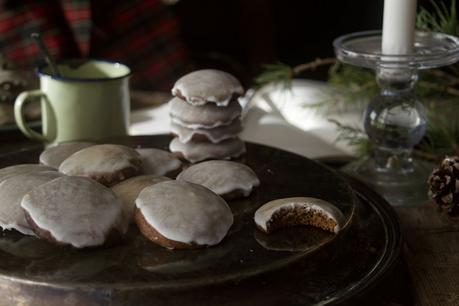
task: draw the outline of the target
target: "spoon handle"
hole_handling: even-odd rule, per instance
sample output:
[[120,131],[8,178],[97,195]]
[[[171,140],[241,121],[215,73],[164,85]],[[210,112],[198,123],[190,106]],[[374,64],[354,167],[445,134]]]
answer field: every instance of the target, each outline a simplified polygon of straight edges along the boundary
[[39,33],[32,33],[31,36],[34,40],[39,48],[46,61],[50,67],[53,75],[54,76],[60,77],[61,75],[57,66],[54,60],[50,54],[41,37]]

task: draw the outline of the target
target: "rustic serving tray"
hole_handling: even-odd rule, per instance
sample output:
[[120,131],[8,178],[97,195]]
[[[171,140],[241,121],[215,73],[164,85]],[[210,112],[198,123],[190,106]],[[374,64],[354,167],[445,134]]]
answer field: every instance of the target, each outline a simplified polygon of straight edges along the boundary
[[[133,224],[122,244],[116,246],[86,250],[77,250],[67,247],[58,247],[33,237],[24,236],[13,231],[6,231],[0,234],[0,293],[2,305],[142,305],[146,304],[167,305],[296,305],[335,303],[348,300],[368,288],[388,271],[399,254],[400,236],[397,220],[391,208],[375,194],[359,185],[351,186],[348,181],[321,164],[297,155],[266,146],[247,143],[247,154],[239,160],[250,166],[260,177],[261,185],[247,200],[229,203],[235,216],[235,222],[226,239],[217,246],[201,250],[169,251],[153,244],[143,237]],[[310,196],[325,199],[337,205],[346,216],[346,226],[337,236],[311,227],[301,227],[287,230],[268,236],[258,231],[253,222],[253,213],[262,204],[273,199],[294,196]],[[127,137],[109,141],[136,147],[154,147],[166,149],[171,138],[165,135],[153,136]],[[21,163],[37,162],[41,148],[0,156],[0,167]]]

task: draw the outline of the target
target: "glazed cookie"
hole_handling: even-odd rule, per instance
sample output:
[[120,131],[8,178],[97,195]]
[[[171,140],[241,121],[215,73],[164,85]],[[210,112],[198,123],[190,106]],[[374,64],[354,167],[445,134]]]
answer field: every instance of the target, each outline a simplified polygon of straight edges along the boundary
[[0,197],[2,200],[2,205],[0,205],[0,226],[5,230],[9,230],[14,229],[24,234],[30,235],[34,235],[33,231],[30,228],[25,218],[23,209],[21,207],[21,201],[25,194],[26,194],[34,188],[39,186],[64,175],[56,171],[41,171],[39,172],[32,172],[14,176],[5,180],[0,183]]
[[215,245],[219,243],[226,235],[233,222],[233,216],[229,207],[223,199],[205,187],[187,182],[174,180],[160,183],[147,187],[141,191],[136,201],[135,220],[140,230],[146,238],[164,247],[171,249],[196,248]]
[[46,149],[40,154],[39,159],[40,163],[53,168],[58,169],[61,163],[67,158],[74,153],[80,150],[88,147],[94,145],[94,143],[86,142],[71,142],[67,143],[63,143]]
[[182,162],[173,154],[167,151],[162,150],[153,148],[139,148],[135,150],[140,154],[142,162],[141,169],[142,174],[150,174],[160,176],[170,176],[175,177],[180,170],[182,166]]
[[343,225],[344,217],[340,210],[335,206],[330,203],[320,199],[307,197],[296,197],[292,198],[279,199],[269,202],[260,207],[255,213],[254,219],[256,224],[259,229],[267,233],[274,231],[280,228],[301,225],[311,225],[331,232],[338,233]]
[[219,106],[227,106],[230,101],[235,97],[241,96],[244,91],[240,83],[235,77],[228,73],[223,71],[210,69],[205,69],[192,72],[180,78],[175,84],[172,90],[172,94],[186,101],[192,105],[203,105],[211,101]]
[[242,124],[240,118],[236,119],[228,125],[221,126],[211,129],[190,129],[182,126],[171,121],[171,131],[173,135],[177,136],[182,143],[186,143],[193,140],[196,141],[210,141],[213,143],[218,143],[226,139],[236,138],[238,134],[242,131]]
[[224,125],[228,125],[237,118],[241,116],[242,109],[238,101],[233,101],[226,107],[219,107],[214,104],[208,104],[200,106],[194,106],[184,102],[178,98],[174,98],[169,101],[169,105],[171,121],[187,128],[195,129],[200,128],[209,129]]
[[243,164],[231,161],[215,160],[211,160],[193,165],[180,173],[177,179],[201,185],[211,190],[222,197],[227,201],[249,196],[253,188],[259,185],[260,181],[252,169]]
[[106,186],[111,186],[132,176],[139,174],[141,169],[141,158],[139,153],[133,149],[122,145],[104,144],[102,145],[94,145],[78,151],[70,156],[60,164],[59,171],[67,175],[76,176],[83,176],[91,178]]
[[14,176],[27,173],[46,171],[55,171],[55,169],[50,167],[38,164],[19,164],[0,169],[0,182]]
[[168,181],[172,179],[166,177],[153,175],[142,175],[140,176],[132,177],[112,187],[111,188],[121,201],[123,205],[123,209],[129,220],[133,223],[133,212],[135,205],[135,201],[140,192],[146,187],[165,181]]
[[33,230],[39,237],[61,245],[71,245],[77,248],[90,247],[102,245],[108,240],[119,238],[127,232],[128,221],[124,215],[121,202],[110,189],[90,179],[83,177],[73,177],[65,176],[53,180],[37,187],[24,196],[21,205],[25,212],[26,219]]
[[178,138],[174,138],[169,145],[170,151],[176,154],[180,158],[185,159],[193,163],[210,159],[229,159],[238,157],[246,152],[245,145],[243,141],[239,138],[227,139],[216,144],[208,142],[191,141],[185,144],[181,142]]

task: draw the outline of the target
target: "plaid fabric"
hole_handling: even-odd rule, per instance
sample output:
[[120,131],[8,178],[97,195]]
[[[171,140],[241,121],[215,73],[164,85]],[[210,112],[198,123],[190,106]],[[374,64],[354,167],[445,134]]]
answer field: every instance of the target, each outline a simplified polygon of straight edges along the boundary
[[142,89],[169,90],[174,80],[183,73],[186,55],[178,33],[179,24],[177,18],[158,0],[136,0],[132,1],[114,0],[21,0],[2,0],[0,4],[0,51],[7,60],[22,68],[31,68],[43,62],[38,49],[30,38],[31,32],[40,32],[45,43],[53,56],[57,59],[84,57],[101,58],[123,62],[131,67],[134,72],[132,79],[133,87]]

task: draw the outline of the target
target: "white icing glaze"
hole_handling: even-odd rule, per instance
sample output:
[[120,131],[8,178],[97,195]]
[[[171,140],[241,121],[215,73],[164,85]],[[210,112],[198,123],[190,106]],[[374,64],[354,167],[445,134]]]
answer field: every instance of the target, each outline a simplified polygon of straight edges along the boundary
[[213,143],[218,143],[226,139],[232,138],[236,138],[238,133],[242,132],[242,125],[240,119],[236,119],[229,125],[220,126],[212,129],[193,129],[187,128],[178,124],[171,122],[171,132],[179,137],[179,139],[182,143],[186,143],[192,140],[193,136],[197,135],[201,135],[205,137]]
[[170,142],[169,148],[171,152],[179,152],[183,154],[184,158],[193,163],[201,161],[208,159],[228,159],[242,155],[246,151],[244,142],[238,138],[228,139],[216,144],[209,142],[202,142],[190,141],[185,144],[180,142],[179,138],[175,138]]
[[214,104],[207,104],[200,106],[193,106],[178,98],[174,98],[169,101],[169,107],[171,119],[181,125],[190,128],[212,128],[223,125],[228,125],[236,118],[240,117],[242,109],[238,101],[230,102],[227,107],[219,107]]
[[217,106],[227,106],[233,95],[242,95],[244,91],[239,81],[229,73],[218,70],[206,69],[192,72],[180,78],[175,84],[172,90],[172,94],[175,96],[179,95],[185,98],[187,102],[193,105],[203,105],[209,102],[217,103]]
[[230,124],[230,121],[229,123],[215,122],[210,125],[204,125],[197,123],[186,123],[175,117],[174,118],[171,114],[170,119],[171,117],[171,122],[182,126],[191,129],[214,129],[214,128]]
[[142,174],[151,174],[159,176],[165,175],[172,171],[178,170],[182,165],[181,161],[177,157],[171,153],[167,151],[162,150],[153,148],[139,148],[135,150],[140,154],[142,162],[141,169]]
[[147,222],[157,231],[163,236],[170,240],[186,243],[195,243],[199,245],[214,245],[219,243],[226,235],[233,222],[233,216],[229,207],[223,199],[206,188],[199,185],[181,181],[167,181],[144,188],[139,195],[136,201],[136,206],[140,211]]
[[70,156],[62,162],[58,170],[66,175],[87,176],[102,174],[110,174],[126,168],[131,167],[140,171],[140,166],[141,162],[139,153],[133,149],[122,145],[102,144],[104,145],[94,145],[78,151]]
[[172,180],[166,177],[153,175],[143,175],[139,176],[133,177],[119,183],[111,188],[121,201],[123,205],[123,210],[128,219],[133,223],[133,212],[135,205],[135,201],[139,194],[145,187],[149,186],[165,181]]
[[212,160],[193,165],[180,173],[177,179],[201,185],[208,188],[217,194],[222,195],[238,190],[242,192],[244,196],[248,196],[252,191],[253,187],[258,186],[260,182],[254,171],[244,164],[231,161]]
[[299,207],[306,210],[316,211],[317,212],[323,214],[336,222],[334,230],[335,233],[339,232],[344,221],[344,217],[340,210],[335,206],[328,202],[320,199],[308,197],[295,197],[293,198],[288,198],[271,201],[260,207],[255,213],[254,220],[257,225],[266,231],[267,229],[267,223],[275,213],[281,209],[293,209]]
[[20,165],[15,165],[7,167],[0,169],[0,182],[16,175],[17,175],[34,172],[47,171],[55,171],[55,169],[50,167],[38,164],[18,164]]
[[80,150],[90,146],[94,145],[94,143],[86,142],[71,142],[67,143],[63,143],[55,146],[50,147],[46,149],[40,154],[39,159],[40,163],[53,168],[58,169],[61,163],[67,158],[74,153]]
[[34,235],[33,231],[30,228],[25,218],[24,212],[21,206],[21,201],[25,194],[26,194],[34,188],[64,175],[55,171],[41,171],[39,172],[32,172],[14,176],[5,180],[0,183],[0,197],[2,200],[2,205],[0,205],[0,225],[4,230],[7,229],[9,230],[14,229],[24,234],[30,235]]
[[64,176],[37,187],[24,196],[21,205],[29,214],[33,221],[41,228],[50,232],[53,237],[58,241],[78,248],[102,245],[111,229],[116,229],[121,235],[127,231],[128,221],[124,215],[121,202],[110,189],[88,178]]

